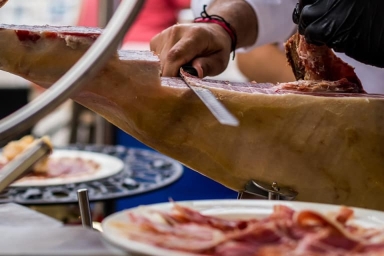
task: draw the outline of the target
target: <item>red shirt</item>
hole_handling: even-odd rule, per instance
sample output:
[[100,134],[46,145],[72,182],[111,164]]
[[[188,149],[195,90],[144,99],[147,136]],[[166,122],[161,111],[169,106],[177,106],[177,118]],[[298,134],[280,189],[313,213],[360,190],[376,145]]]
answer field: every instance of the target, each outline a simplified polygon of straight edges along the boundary
[[[137,19],[125,37],[124,42],[149,42],[151,38],[163,30],[175,24],[177,21],[179,11],[190,6],[190,0],[146,0],[142,10]],[[80,16],[78,25],[83,26],[97,26],[97,18],[98,8],[97,6],[98,0],[84,0],[83,7]]]

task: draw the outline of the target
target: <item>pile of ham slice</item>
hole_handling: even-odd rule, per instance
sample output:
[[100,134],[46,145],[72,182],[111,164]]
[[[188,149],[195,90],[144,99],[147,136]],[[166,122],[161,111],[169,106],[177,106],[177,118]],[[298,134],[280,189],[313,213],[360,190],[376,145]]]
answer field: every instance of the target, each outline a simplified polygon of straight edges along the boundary
[[[142,211],[138,212],[128,212],[129,222],[117,222],[113,225],[131,239],[163,248],[202,255],[233,256],[316,256],[323,255],[334,256],[349,255],[353,256],[364,255],[384,255],[384,229],[365,228],[348,223],[353,217],[353,210],[342,206],[338,212],[325,215],[313,210],[306,210],[296,211],[284,205],[276,205],[272,214],[264,219],[230,220],[201,214],[197,211],[175,203],[169,212],[150,210],[144,216]],[[150,218],[151,214],[156,217]]]

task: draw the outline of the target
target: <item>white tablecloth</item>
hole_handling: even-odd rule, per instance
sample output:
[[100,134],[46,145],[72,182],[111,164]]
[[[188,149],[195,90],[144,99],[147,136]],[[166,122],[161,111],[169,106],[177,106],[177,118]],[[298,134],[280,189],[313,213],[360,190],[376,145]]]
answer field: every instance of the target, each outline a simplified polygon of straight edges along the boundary
[[47,216],[20,205],[11,203],[0,205],[0,255],[93,255],[128,255],[104,241],[100,232],[79,226],[65,226],[60,222]]

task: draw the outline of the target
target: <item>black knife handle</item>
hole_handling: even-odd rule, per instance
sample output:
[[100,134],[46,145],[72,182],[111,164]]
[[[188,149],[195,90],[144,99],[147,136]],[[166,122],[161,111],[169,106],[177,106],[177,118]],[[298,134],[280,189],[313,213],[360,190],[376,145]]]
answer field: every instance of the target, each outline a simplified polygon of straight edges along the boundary
[[193,76],[198,76],[198,73],[196,69],[190,64],[192,63],[188,63],[182,66],[182,68],[183,70]]

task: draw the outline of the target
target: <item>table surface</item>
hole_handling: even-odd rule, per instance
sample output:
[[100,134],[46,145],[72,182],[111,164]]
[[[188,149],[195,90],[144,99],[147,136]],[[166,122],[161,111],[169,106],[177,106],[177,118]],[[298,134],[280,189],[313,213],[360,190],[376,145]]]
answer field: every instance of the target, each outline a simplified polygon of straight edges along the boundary
[[52,218],[20,205],[12,203],[8,203],[0,205],[0,249],[1,247],[0,255],[80,255],[130,255],[114,247],[113,247],[105,241],[99,231],[94,230],[80,226],[65,226],[60,222]]

